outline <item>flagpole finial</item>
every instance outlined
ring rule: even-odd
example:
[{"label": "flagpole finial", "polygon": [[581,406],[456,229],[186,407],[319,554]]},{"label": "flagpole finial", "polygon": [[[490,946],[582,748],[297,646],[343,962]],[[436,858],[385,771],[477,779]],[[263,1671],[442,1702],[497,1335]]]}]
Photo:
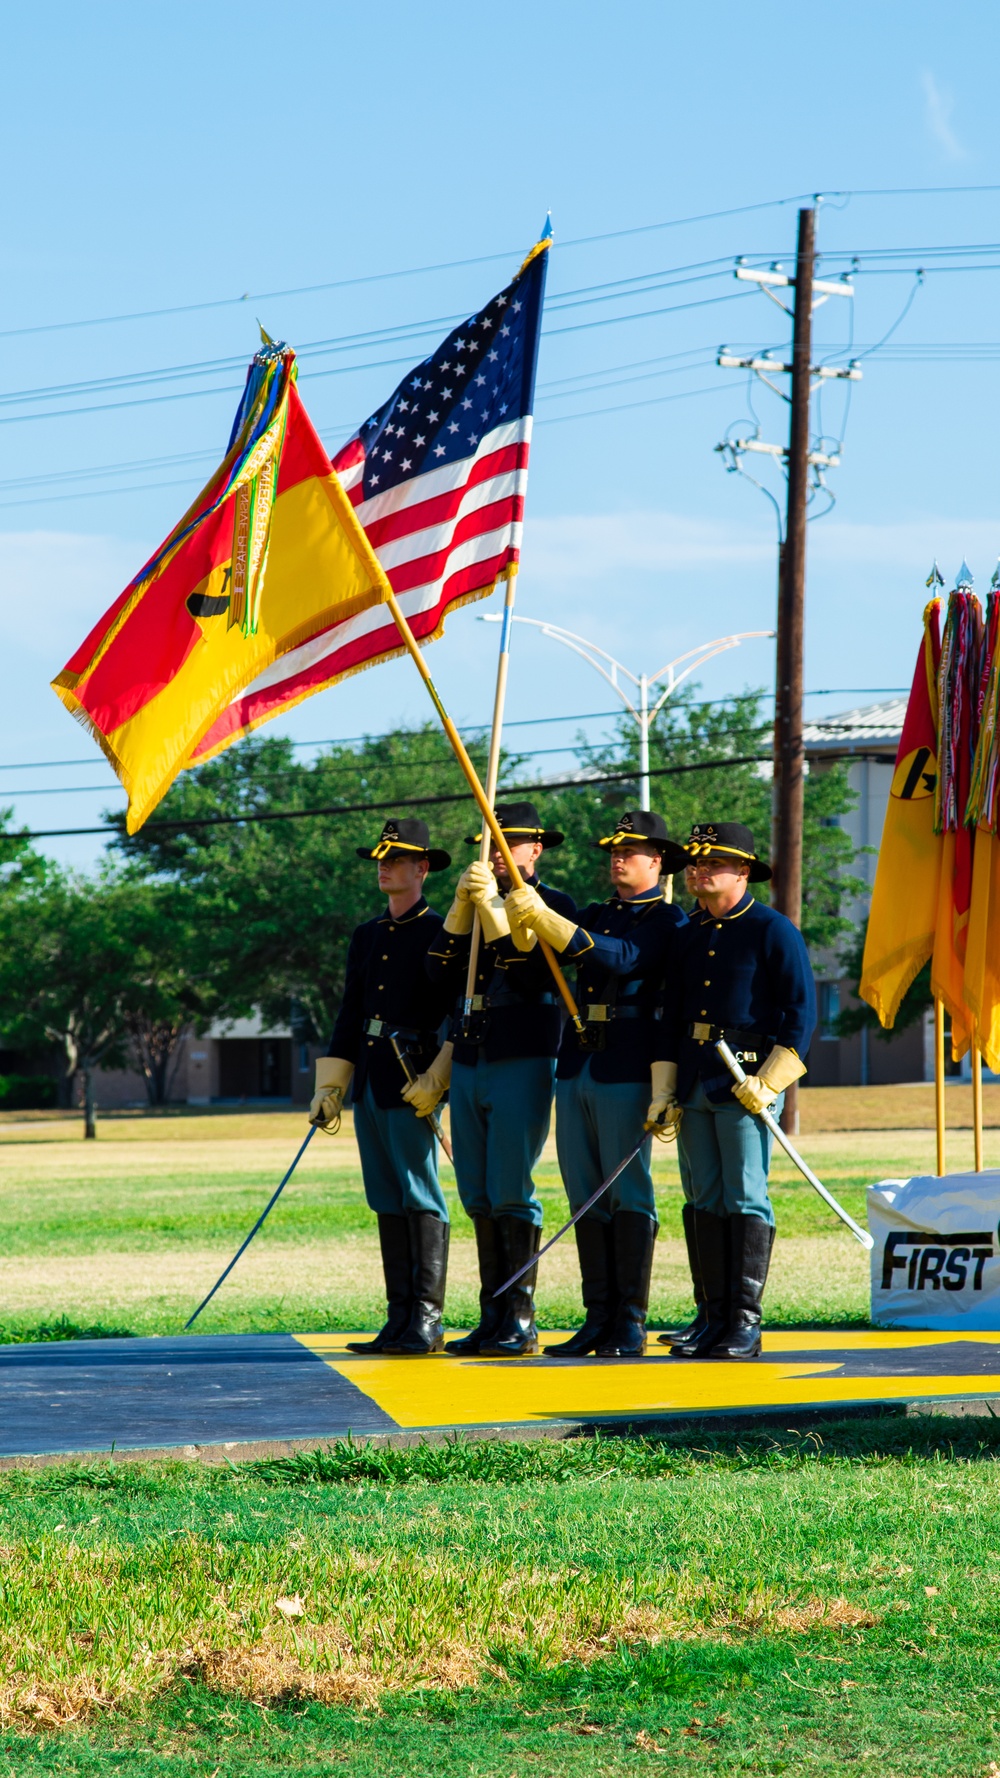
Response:
[{"label": "flagpole finial", "polygon": [[271,337],[257,317],[257,322],[261,337],[262,343],[266,345],[275,345],[275,340]]},{"label": "flagpole finial", "polygon": [[970,589],[974,586],[974,578],[964,557],[956,579],[956,585],[955,590]]},{"label": "flagpole finial", "polygon": [[991,590],[1000,590],[1000,558],[998,562],[993,574],[990,584]]},{"label": "flagpole finial", "polygon": [[933,563],[932,569],[925,582],[926,587],[930,589],[944,586],[944,578],[941,574],[936,559]]},{"label": "flagpole finial", "polygon": [[539,237],[540,240],[548,240],[552,239],[553,233],[553,229],[551,211],[546,212],[546,218]]}]

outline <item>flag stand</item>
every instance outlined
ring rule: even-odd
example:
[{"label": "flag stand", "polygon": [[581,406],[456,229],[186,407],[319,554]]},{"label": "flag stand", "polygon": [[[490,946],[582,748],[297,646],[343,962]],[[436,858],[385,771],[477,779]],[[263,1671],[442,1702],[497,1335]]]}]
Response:
[{"label": "flag stand", "polygon": [[[510,572],[507,578],[498,658],[496,686],[486,784],[486,795],[491,809],[495,806],[509,659],[516,580],[516,573]],[[463,1008],[466,1021],[471,1017],[481,935],[481,922],[478,908],[475,912],[470,944],[470,951]],[[479,853],[480,863],[488,862],[492,835],[488,825],[484,821]]]},{"label": "flag stand", "polygon": [[[512,887],[523,887],[523,882],[504,835],[497,822],[493,809],[455,725],[446,710],[427,667],[423,655],[392,589],[386,584],[386,601],[401,638],[424,682],[446,734],[486,824],[505,863]],[[583,1034],[583,1024],[575,1000],[554,952],[544,939],[538,941],[577,1032]]]},{"label": "flag stand", "polygon": [[937,1175],[941,1178],[945,1173],[945,1090],[944,1009],[941,999],[934,997],[934,1060]]},{"label": "flag stand", "polygon": [[974,1170],[978,1173],[983,1171],[983,1112],[982,1089],[982,1055],[975,1043],[972,1048],[971,1061],[974,1149]]}]

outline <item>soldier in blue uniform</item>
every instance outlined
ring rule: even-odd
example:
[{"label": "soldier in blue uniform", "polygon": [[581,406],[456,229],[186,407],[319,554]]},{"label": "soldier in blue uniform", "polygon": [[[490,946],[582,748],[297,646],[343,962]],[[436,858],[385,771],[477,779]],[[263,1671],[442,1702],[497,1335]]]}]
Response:
[{"label": "soldier in blue uniform", "polygon": [[[577,996],[585,1026],[583,1041],[570,1022],[565,1025],[557,1066],[557,1145],[560,1167],[571,1207],[576,1210],[633,1147],[660,1114],[652,1072],[657,1013],[685,915],[664,898],[660,874],[684,868],[687,855],[668,839],[662,817],[648,811],[628,811],[612,834],[594,842],[609,854],[612,895],[569,918],[551,909],[530,887],[510,894],[507,904],[512,936],[519,946],[544,937],[565,961],[577,964]],[[553,1354],[635,1357],[645,1352],[645,1326],[657,1220],[650,1166],[651,1139],[602,1199],[575,1225],[586,1319],[572,1339],[545,1349]]]},{"label": "soldier in blue uniform", "polygon": [[[746,1360],[760,1354],[761,1303],[774,1239],[774,1215],[767,1188],[772,1139],[757,1113],[765,1107],[780,1116],[785,1089],[805,1072],[804,1060],[815,1024],[815,987],[804,940],[790,920],[751,896],[749,883],[770,880],[770,867],[757,855],[750,829],[736,822],[700,822],[693,827],[688,846],[699,904],[683,936],[678,967],[668,980],[658,1043],[661,1096],[671,1118],[679,1119],[679,1162],[688,1211],[684,1219],[698,1313],[689,1330],[667,1338],[676,1356]],[[734,1049],[749,1079],[737,1086],[713,1047],[721,1036]]]},{"label": "soldier in blue uniform", "polygon": [[[537,1352],[533,1268],[498,1300],[493,1293],[539,1250],[542,1214],[531,1174],[548,1134],[562,1014],[558,993],[541,951],[521,952],[512,942],[504,904],[511,885],[503,858],[494,844],[489,863],[472,863],[458,882],[455,901],[427,956],[431,979],[446,983],[458,1003],[451,1029],[450,1115],[458,1192],[475,1229],[480,1283],[480,1323],[464,1338],[448,1343],[451,1353],[517,1356]],[[572,899],[540,882],[535,870],[542,851],[562,844],[563,834],[545,828],[534,805],[525,801],[497,805],[496,816],[521,875],[550,909],[572,915]],[[465,994],[474,910],[483,922],[473,999],[466,1009]],[[469,836],[467,844],[479,846],[480,836]]]},{"label": "soldier in blue uniform", "polygon": [[326,1057],[318,1059],[310,1120],[335,1131],[350,1086],[366,1198],[377,1219],[388,1306],[387,1322],[371,1342],[350,1342],[353,1351],[421,1355],[441,1350],[449,1233],[448,1211],[438,1179],[436,1141],[426,1115],[436,1101],[425,1093],[419,1109],[406,1102],[414,1095],[391,1039],[401,1045],[413,1075],[431,1066],[446,1011],[445,996],[427,981],[426,953],[443,922],[423,897],[426,874],[447,868],[450,854],[430,846],[428,828],[421,819],[388,819],[376,845],[357,848],[357,856],[377,860],[378,888],[388,899],[385,913],[357,927],[350,941],[343,999]]}]

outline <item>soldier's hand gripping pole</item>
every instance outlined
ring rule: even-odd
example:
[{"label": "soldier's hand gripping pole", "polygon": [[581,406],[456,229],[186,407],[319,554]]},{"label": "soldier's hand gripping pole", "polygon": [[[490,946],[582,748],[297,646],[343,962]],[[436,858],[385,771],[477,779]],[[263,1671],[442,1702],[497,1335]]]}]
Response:
[{"label": "soldier's hand gripping pole", "polygon": [[232,1259],[211,1289],[185,1324],[183,1331],[187,1331],[212,1299],[232,1270],[264,1222],[292,1176],[306,1148],[320,1126],[316,1124],[312,1124],[288,1170],[263,1211]]},{"label": "soldier's hand gripping pole", "polygon": [[[429,1113],[426,1120],[441,1146],[449,1161],[454,1165],[452,1149],[443,1129],[438,1113],[434,1111]],[[389,1040],[408,1082],[412,1084],[418,1078],[395,1033],[390,1032]]]},{"label": "soldier's hand gripping pole", "polygon": [[[873,1237],[855,1222],[813,1172],[788,1138],[770,1111],[764,1109],[757,1114],[808,1182],[819,1194],[866,1250],[871,1250],[874,1244]],[[739,1085],[748,1078],[736,1057],[723,1038],[715,1046],[722,1060]]]},{"label": "soldier's hand gripping pole", "polygon": [[[434,684],[421,651],[392,589],[386,584],[386,602],[405,646],[423,679],[448,739],[465,776],[485,822],[504,861],[512,888],[516,889],[524,886],[506,839],[496,819],[493,809],[460,736],[445,708]],[[539,943],[564,1003],[578,1033],[582,1035],[584,1027],[574,998],[554,952],[547,942],[540,938]]]}]

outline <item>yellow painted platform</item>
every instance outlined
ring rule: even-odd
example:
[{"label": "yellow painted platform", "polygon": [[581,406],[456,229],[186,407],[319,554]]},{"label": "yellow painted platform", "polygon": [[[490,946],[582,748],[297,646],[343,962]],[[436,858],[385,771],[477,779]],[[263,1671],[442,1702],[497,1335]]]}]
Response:
[{"label": "yellow painted platform", "polygon": [[437,1356],[426,1359],[360,1356],[347,1351],[347,1334],[297,1336],[301,1344],[353,1386],[402,1431],[543,1426],[547,1423],[615,1421],[685,1415],[840,1407],[850,1405],[1000,1398],[1000,1334],[862,1332],[765,1333],[763,1358],[750,1363],[694,1362],[672,1358],[664,1347],[652,1343],[647,1358],[632,1361],[534,1358],[507,1360]]}]

